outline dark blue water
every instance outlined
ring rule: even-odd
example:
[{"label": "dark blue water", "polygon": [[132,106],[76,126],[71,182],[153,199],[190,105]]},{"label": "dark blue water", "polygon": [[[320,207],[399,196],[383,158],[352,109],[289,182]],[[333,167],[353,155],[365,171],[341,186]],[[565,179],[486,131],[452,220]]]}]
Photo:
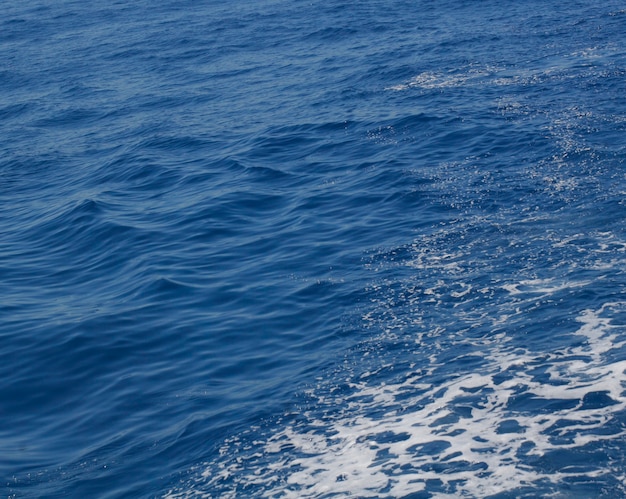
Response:
[{"label": "dark blue water", "polygon": [[0,485],[4,497],[381,497],[626,497],[626,165],[626,11],[622,2],[368,1],[101,2],[8,0],[0,6]]}]

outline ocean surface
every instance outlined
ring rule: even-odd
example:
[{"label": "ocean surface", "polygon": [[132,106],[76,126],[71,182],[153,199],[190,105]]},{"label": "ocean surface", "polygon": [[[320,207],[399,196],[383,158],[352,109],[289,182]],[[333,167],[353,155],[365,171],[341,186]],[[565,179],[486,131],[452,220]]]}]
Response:
[{"label": "ocean surface", "polygon": [[74,0],[2,1],[0,15],[0,496],[10,498],[537,498],[620,498],[626,495],[626,7],[623,1],[283,0],[85,2]]}]

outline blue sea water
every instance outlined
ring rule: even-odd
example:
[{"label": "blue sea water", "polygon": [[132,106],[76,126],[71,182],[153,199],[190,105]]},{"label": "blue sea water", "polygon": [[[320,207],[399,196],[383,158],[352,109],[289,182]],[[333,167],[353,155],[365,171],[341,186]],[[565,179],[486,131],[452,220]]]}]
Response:
[{"label": "blue sea water", "polygon": [[85,2],[70,0],[5,1],[0,6],[0,485],[3,497],[145,497],[400,498],[626,497],[626,11],[623,2],[364,0]]}]

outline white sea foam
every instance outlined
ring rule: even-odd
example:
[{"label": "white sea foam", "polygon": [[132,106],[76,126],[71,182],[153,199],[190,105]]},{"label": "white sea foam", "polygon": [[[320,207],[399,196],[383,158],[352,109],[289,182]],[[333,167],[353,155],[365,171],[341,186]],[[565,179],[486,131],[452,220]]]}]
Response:
[{"label": "white sea foam", "polygon": [[565,281],[559,282],[551,278],[549,279],[538,279],[522,280],[517,283],[509,283],[502,286],[505,290],[514,295],[530,294],[545,295],[550,295],[557,292],[572,288],[583,287],[589,283],[585,281]]},{"label": "white sea foam", "polygon": [[254,452],[245,453],[237,439],[225,443],[222,452],[225,459],[221,466],[207,466],[203,491],[176,493],[170,497],[183,497],[196,494],[210,496],[215,485],[233,480],[232,494],[219,494],[224,497],[238,497],[246,487],[258,486],[262,497],[401,497],[430,487],[434,497],[482,497],[540,483],[559,483],[569,478],[595,479],[607,473],[620,477],[625,471],[587,462],[584,470],[573,464],[556,465],[547,470],[536,464],[556,451],[582,452],[605,440],[623,439],[626,435],[623,426],[612,423],[626,408],[623,377],[626,361],[606,361],[607,355],[625,345],[623,325],[612,323],[612,313],[626,309],[626,303],[608,303],[596,310],[584,310],[578,318],[580,326],[573,334],[581,340],[548,355],[513,346],[505,334],[484,340],[485,364],[477,371],[460,372],[439,383],[429,379],[439,366],[431,365],[396,383],[377,384],[369,381],[374,373],[366,373],[351,385],[352,391],[347,397],[327,395],[318,404],[338,409],[322,418],[310,413],[304,414],[305,422],[289,424],[262,441],[253,443]]},{"label": "white sea foam", "polygon": [[405,91],[410,89],[439,90],[452,88],[467,87],[482,85],[491,86],[526,85],[536,84],[551,78],[557,78],[561,80],[573,79],[577,77],[577,73],[571,69],[579,67],[583,70],[596,71],[591,65],[595,63],[600,64],[610,56],[620,52],[620,48],[615,45],[610,45],[604,48],[594,47],[588,47],[544,61],[535,67],[511,67],[487,65],[471,65],[464,70],[442,71],[426,71],[419,73],[408,80],[385,88],[388,91]]},{"label": "white sea foam", "polygon": [[[326,492],[344,492],[353,496],[376,497],[383,488],[389,496],[398,497],[423,488],[427,480],[436,480],[448,485],[460,482],[454,493],[478,497],[514,489],[522,484],[541,480],[558,481],[573,473],[566,470],[548,474],[539,472],[520,462],[518,455],[542,456],[554,449],[579,448],[592,442],[624,436],[625,432],[605,434],[602,429],[613,415],[626,408],[622,379],[626,361],[603,364],[601,358],[612,349],[624,345],[614,343],[610,321],[601,316],[610,304],[596,312],[586,311],[579,319],[583,324],[576,334],[583,336],[586,343],[551,356],[548,362],[560,360],[548,370],[552,381],[567,379],[567,384],[536,381],[526,370],[546,361],[528,352],[510,351],[503,345],[494,349],[489,356],[489,368],[485,374],[468,373],[441,385],[433,385],[424,393],[420,384],[417,398],[401,398],[404,406],[419,405],[420,401],[431,400],[418,410],[406,412],[394,409],[380,419],[363,416],[327,423],[324,433],[311,432],[294,436],[294,429],[290,428],[274,437],[308,453],[306,457],[296,459],[290,464],[301,469],[288,479],[289,484],[297,484],[299,497],[314,497]],[[414,380],[397,385],[371,386],[364,384],[357,386],[356,399],[367,398],[360,411],[385,404],[410,390]],[[511,401],[523,394],[542,401],[576,401],[576,406],[544,413],[510,408]],[[479,404],[472,403],[462,418],[457,418],[454,413],[467,402],[468,394],[482,398]],[[599,395],[607,404],[585,408],[585,397]],[[303,439],[318,448],[323,448],[324,452],[312,454],[300,445]],[[506,371],[515,376],[499,384],[494,377]],[[556,432],[551,429],[571,418],[577,423],[568,424]],[[513,433],[500,431],[505,421],[514,427]],[[555,436],[568,442],[553,443]],[[431,469],[439,463],[445,471]],[[312,426],[324,426],[325,422],[317,421]],[[454,463],[462,463],[456,472]],[[375,435],[385,435],[381,442]],[[524,452],[524,445],[533,446]],[[390,456],[380,460],[379,455]]]}]

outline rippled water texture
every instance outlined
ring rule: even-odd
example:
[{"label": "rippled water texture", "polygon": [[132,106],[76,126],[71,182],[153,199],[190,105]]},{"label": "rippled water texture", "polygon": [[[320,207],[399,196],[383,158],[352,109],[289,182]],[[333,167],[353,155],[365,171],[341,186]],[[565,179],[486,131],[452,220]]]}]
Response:
[{"label": "rippled water texture", "polygon": [[283,1],[93,3],[68,1],[9,2],[0,5],[0,483],[6,497],[435,497],[621,497],[626,495],[626,293],[626,100],[626,12],[621,2]]}]

